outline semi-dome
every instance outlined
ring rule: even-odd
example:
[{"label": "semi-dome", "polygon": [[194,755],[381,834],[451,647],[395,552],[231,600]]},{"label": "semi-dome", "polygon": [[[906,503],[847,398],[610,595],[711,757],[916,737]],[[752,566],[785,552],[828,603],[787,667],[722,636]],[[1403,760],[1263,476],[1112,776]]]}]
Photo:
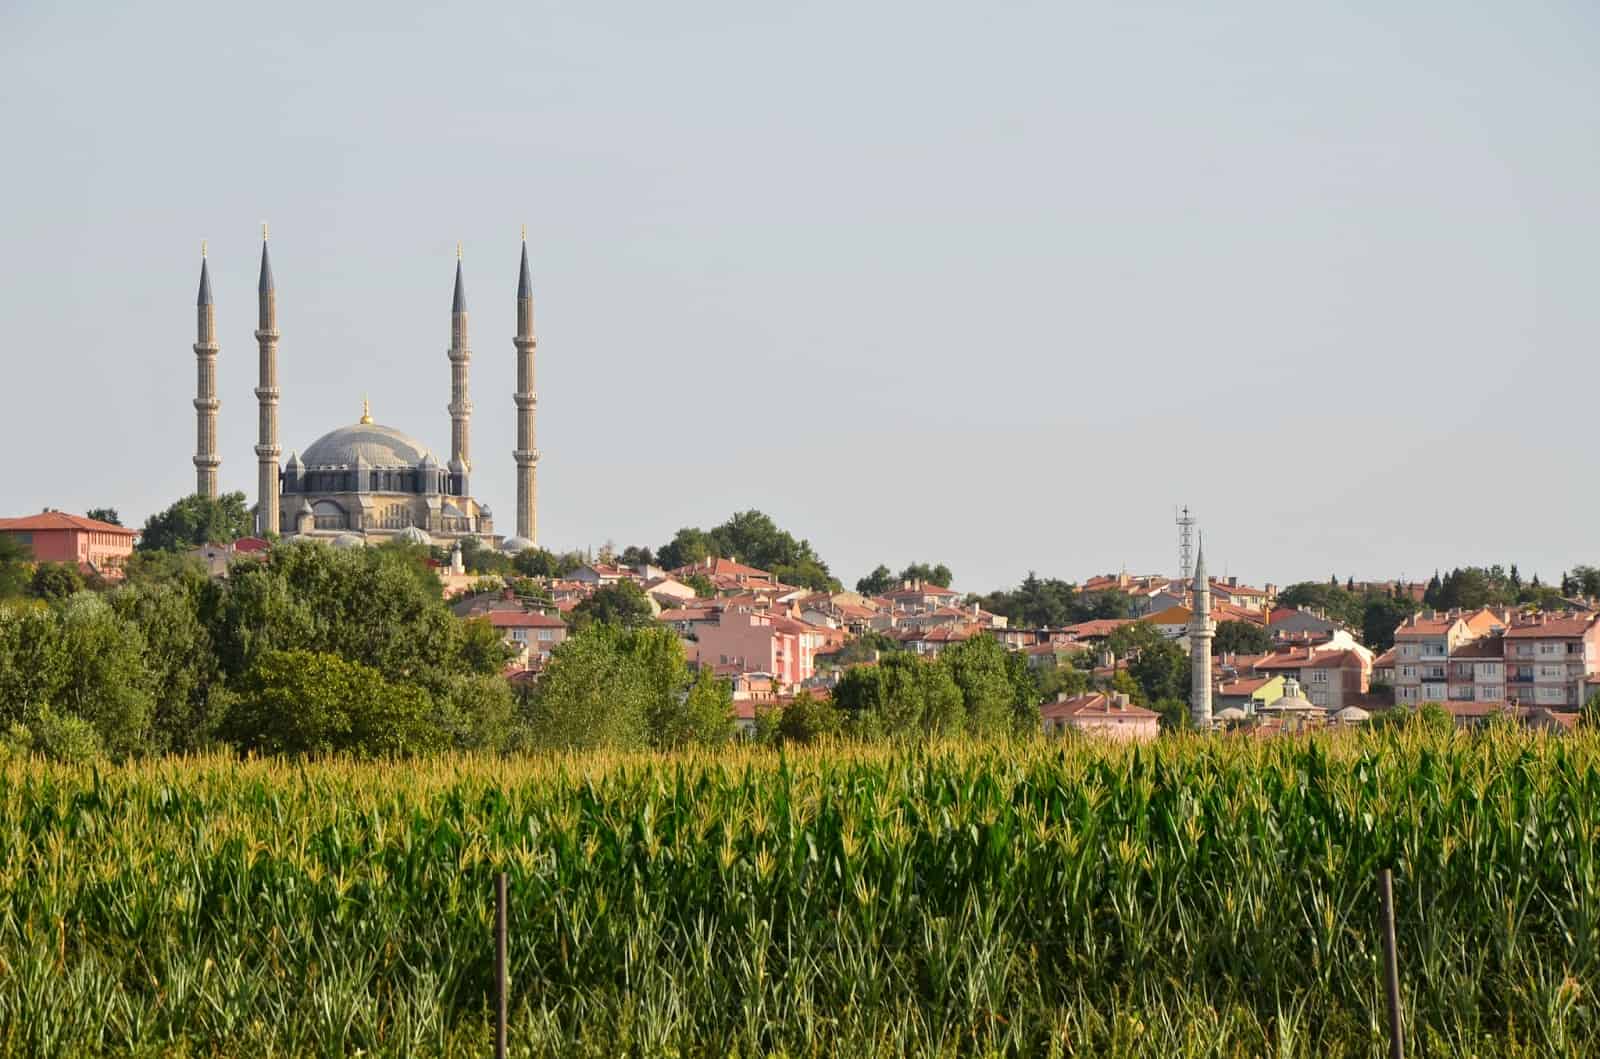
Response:
[{"label": "semi-dome", "polygon": [[431,537],[427,532],[416,526],[407,526],[396,535],[399,540],[409,543],[427,546],[431,546],[433,542]]},{"label": "semi-dome", "polygon": [[423,444],[396,429],[374,423],[360,423],[332,430],[311,444],[300,457],[304,466],[311,468],[347,467],[355,465],[359,459],[374,468],[414,467],[426,461],[436,464],[436,460]]},{"label": "semi-dome", "polygon": [[342,549],[350,549],[364,547],[367,542],[362,536],[352,533],[345,533],[337,536],[332,542],[334,547]]},{"label": "semi-dome", "polygon": [[501,546],[503,552],[514,555],[536,547],[533,541],[524,537],[514,536],[504,540]]}]

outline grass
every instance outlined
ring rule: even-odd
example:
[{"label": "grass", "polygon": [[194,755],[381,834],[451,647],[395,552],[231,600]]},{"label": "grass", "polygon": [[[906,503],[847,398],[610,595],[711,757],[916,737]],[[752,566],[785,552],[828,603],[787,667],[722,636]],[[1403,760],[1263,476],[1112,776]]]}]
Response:
[{"label": "grass", "polygon": [[1376,1056],[1385,1054],[1375,871],[1394,865],[1409,1055],[1580,1055],[1600,1033],[1594,999],[1600,935],[1600,738],[1550,739],[1506,733],[1472,739],[1342,733],[1297,740],[1172,739],[1139,749],[1070,743],[653,757],[442,758],[374,765],[191,758],[87,769],[14,761],[0,768],[0,1056],[157,1055],[488,1055],[493,874],[510,873],[513,1055],[847,1055]]}]

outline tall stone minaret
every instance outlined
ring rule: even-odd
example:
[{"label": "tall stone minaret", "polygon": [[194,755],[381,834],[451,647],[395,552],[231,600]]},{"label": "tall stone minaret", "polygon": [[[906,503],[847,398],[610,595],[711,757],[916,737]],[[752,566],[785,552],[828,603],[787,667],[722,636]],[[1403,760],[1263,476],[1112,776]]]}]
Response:
[{"label": "tall stone minaret", "polygon": [[468,495],[467,477],[471,467],[470,444],[470,421],[472,406],[469,396],[468,379],[470,356],[468,314],[464,290],[461,245],[458,241],[455,281],[452,310],[451,343],[448,356],[451,366],[451,401],[448,408],[451,418],[451,456],[448,469],[459,495]]},{"label": "tall stone minaret", "polygon": [[531,278],[526,245],[526,229],[524,225],[517,302],[517,333],[514,342],[517,353],[517,388],[514,398],[517,409],[517,445],[514,456],[517,467],[517,483],[516,536],[537,544],[537,503],[536,470],[539,454],[535,446],[535,423],[537,396],[535,390],[535,347]]},{"label": "tall stone minaret", "polygon": [[280,334],[276,324],[275,286],[267,244],[267,226],[263,224],[263,241],[258,288],[258,328],[255,333],[259,348],[259,384],[255,391],[259,405],[259,441],[255,448],[258,459],[258,502],[256,530],[259,535],[281,532],[280,513],[280,485],[278,461],[281,451],[278,440],[278,410],[277,345]]},{"label": "tall stone minaret", "polygon": [[1188,632],[1191,650],[1192,675],[1191,680],[1191,717],[1194,727],[1200,731],[1209,731],[1212,726],[1211,645],[1215,629],[1210,621],[1211,599],[1209,585],[1204,562],[1202,537],[1196,559],[1193,583],[1193,612]]},{"label": "tall stone minaret", "polygon": [[217,452],[216,414],[221,404],[216,395],[216,362],[220,347],[216,340],[215,312],[206,257],[206,244],[202,240],[202,264],[197,302],[198,317],[197,340],[193,347],[197,360],[197,396],[193,403],[197,413],[197,447],[193,461],[197,474],[196,494],[213,498],[218,494],[218,468],[221,462]]}]

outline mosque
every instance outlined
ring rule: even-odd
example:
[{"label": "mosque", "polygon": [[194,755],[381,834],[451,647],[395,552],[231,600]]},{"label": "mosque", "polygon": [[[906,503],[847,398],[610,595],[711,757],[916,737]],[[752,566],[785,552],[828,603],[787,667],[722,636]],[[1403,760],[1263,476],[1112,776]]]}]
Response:
[{"label": "mosque", "polygon": [[[496,535],[491,508],[471,495],[469,322],[459,244],[451,316],[451,341],[447,353],[451,379],[451,448],[448,462],[441,462],[425,445],[400,430],[374,422],[365,400],[359,422],[331,430],[279,466],[278,416],[276,291],[264,225],[258,298],[259,385],[254,390],[259,406],[257,532],[325,540],[345,547],[397,538],[425,544],[456,542],[469,537],[513,553],[537,546],[537,542],[534,353],[531,280],[524,229],[516,307],[517,411],[516,467],[517,497],[516,535],[503,539]],[[216,361],[220,349],[204,243],[198,300],[197,448],[194,458],[198,493],[215,498],[218,488]]]}]

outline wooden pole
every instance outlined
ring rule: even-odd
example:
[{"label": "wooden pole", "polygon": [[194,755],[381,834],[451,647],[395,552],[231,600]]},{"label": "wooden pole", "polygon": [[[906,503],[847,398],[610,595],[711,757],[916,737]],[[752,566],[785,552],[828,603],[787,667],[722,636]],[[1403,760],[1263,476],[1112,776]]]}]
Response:
[{"label": "wooden pole", "polygon": [[506,1059],[507,1051],[508,978],[507,965],[508,878],[506,873],[502,872],[496,876],[495,941],[496,1006],[495,1039],[495,1059]]},{"label": "wooden pole", "polygon": [[1390,1045],[1389,1054],[1392,1059],[1403,1059],[1403,1023],[1401,1007],[1394,908],[1392,870],[1384,867],[1379,873],[1382,919],[1385,980],[1388,1008]]}]

